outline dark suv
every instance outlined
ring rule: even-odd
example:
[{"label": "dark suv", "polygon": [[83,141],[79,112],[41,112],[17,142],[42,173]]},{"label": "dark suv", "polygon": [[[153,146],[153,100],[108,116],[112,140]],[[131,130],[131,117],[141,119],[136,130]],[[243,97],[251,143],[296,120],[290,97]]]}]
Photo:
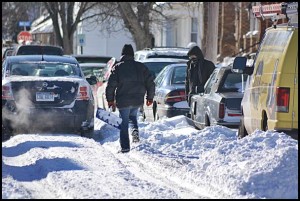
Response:
[{"label": "dark suv", "polygon": [[49,45],[22,45],[18,47],[17,47],[13,55],[60,55],[60,56],[64,55],[64,52],[62,47]]}]

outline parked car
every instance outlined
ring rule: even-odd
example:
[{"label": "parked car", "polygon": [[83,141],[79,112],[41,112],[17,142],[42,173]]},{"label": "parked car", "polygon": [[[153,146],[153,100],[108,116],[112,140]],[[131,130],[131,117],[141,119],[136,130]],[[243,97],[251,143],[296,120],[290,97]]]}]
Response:
[{"label": "parked car", "polygon": [[191,97],[191,103],[190,112],[191,118],[194,122],[196,128],[202,129],[208,126],[219,125],[230,127],[238,127],[240,122],[241,115],[242,115],[240,106],[243,95],[245,85],[247,77],[247,74],[243,74],[238,72],[233,72],[231,65],[226,67],[220,67],[215,69],[206,83],[203,89],[197,89],[197,93]]},{"label": "parked car", "polygon": [[189,112],[189,107],[186,99],[185,88],[185,80],[187,64],[183,63],[177,64],[171,64],[164,67],[154,80],[156,88],[153,103],[151,106],[147,106],[144,104],[143,116],[144,120],[155,121],[161,118],[166,117],[173,117],[179,115],[184,115]]},{"label": "parked car", "polygon": [[97,100],[101,98],[98,96],[97,92],[99,88],[100,87],[104,84],[105,80],[104,75],[104,71],[108,61],[112,58],[111,56],[91,55],[81,54],[83,55],[72,55],[79,63],[85,75],[85,77],[88,77],[95,76],[97,80],[97,84],[96,84],[92,86],[95,99],[95,106],[97,107],[101,107],[102,106],[98,104],[100,102]]},{"label": "parked car", "polygon": [[136,51],[134,55],[134,59],[137,61],[143,61],[144,59],[151,58],[169,58],[184,59],[188,60],[189,59],[187,55],[187,54],[189,50],[188,48],[176,47],[156,47],[154,48],[147,48],[142,50]]},{"label": "parked car", "polygon": [[103,70],[106,64],[100,63],[79,63],[80,67],[82,70],[85,77],[85,78],[89,78],[93,77],[93,79],[96,79],[97,83],[93,85],[91,85],[93,92],[93,93],[95,100],[96,106],[97,104],[97,92],[98,88],[102,86],[104,77]]},{"label": "parked car", "polygon": [[13,54],[14,48],[15,47],[4,47],[6,48],[2,48],[2,63],[7,56],[11,56]]},{"label": "parked car", "polygon": [[63,48],[59,46],[47,45],[21,45],[16,47],[12,55],[57,55],[61,56],[65,54],[64,53]]},{"label": "parked car", "polygon": [[[148,58],[141,61],[140,62],[144,63],[148,68],[152,74],[155,79],[156,77],[165,66],[172,64],[179,63],[186,64],[188,60],[184,59],[170,58]],[[140,113],[144,114],[143,113],[143,107],[144,107],[143,105],[140,109]]]},{"label": "parked car", "polygon": [[87,55],[83,54],[81,55],[70,55],[74,57],[75,57],[80,64],[83,63],[98,63],[107,64],[107,62],[113,57],[109,56],[93,55]]},{"label": "parked car", "polygon": [[93,132],[94,126],[94,99],[90,85],[96,84],[96,80],[90,79],[85,79],[83,74],[76,59],[68,56],[38,55],[27,55],[25,56],[11,56],[6,59],[3,64],[2,70],[2,139],[4,138],[3,133],[10,136],[19,133],[28,133],[40,131],[53,131],[60,132],[65,131],[77,133],[81,132],[81,135],[86,135]]},{"label": "parked car", "polygon": [[154,77],[155,78],[164,67],[170,64],[179,63],[187,63],[188,60],[184,59],[166,58],[148,58],[141,61],[141,62],[145,64],[153,75]]},{"label": "parked car", "polygon": [[[182,63],[184,64],[188,61],[184,59],[164,58],[150,58],[142,61],[139,61],[145,64],[152,73],[154,77],[155,78],[162,69],[166,66],[170,64],[178,63]],[[117,62],[115,58],[113,58],[107,64],[105,68],[104,69],[104,80],[103,86],[100,87],[97,94],[98,94],[97,97],[101,99],[103,99],[98,101],[99,103],[98,105],[102,104],[104,109],[108,110],[108,106],[106,100],[105,94],[106,82],[108,79],[111,71],[111,67]],[[143,106],[139,111],[143,113]]]},{"label": "parked car", "polygon": [[97,105],[98,107],[102,107],[103,109],[108,110],[108,105],[106,99],[105,92],[107,84],[107,82],[109,78],[111,71],[111,70],[113,66],[117,61],[115,57],[112,57],[107,63],[104,68],[103,70],[103,74],[104,74],[102,82],[103,83],[99,88],[98,86],[97,93]]},{"label": "parked car", "polygon": [[[279,25],[275,28],[271,27],[267,29],[258,51],[251,71],[247,71],[250,75],[241,105],[243,115],[238,132],[239,139],[252,133],[257,129],[265,131],[270,130],[274,130],[278,132],[283,132],[298,140],[298,70],[299,66],[298,59],[298,22],[287,24]],[[235,65],[236,68],[245,71],[244,65]],[[242,57],[235,60],[236,64],[246,60]]]}]

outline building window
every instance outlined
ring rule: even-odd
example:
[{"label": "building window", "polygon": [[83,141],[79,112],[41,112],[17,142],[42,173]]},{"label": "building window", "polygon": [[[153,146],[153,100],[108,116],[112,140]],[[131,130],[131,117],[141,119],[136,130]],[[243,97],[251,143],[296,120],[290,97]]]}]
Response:
[{"label": "building window", "polygon": [[198,27],[197,18],[191,18],[191,42],[193,42],[197,43],[197,37]]}]

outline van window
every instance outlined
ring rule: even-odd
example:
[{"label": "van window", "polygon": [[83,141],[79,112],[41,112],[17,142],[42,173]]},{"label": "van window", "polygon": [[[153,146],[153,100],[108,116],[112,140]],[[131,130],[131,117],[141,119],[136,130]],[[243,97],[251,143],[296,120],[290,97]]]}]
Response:
[{"label": "van window", "polygon": [[292,31],[288,31],[284,30],[286,31],[275,31],[267,32],[263,41],[262,40],[261,48],[260,52],[280,52],[284,51],[285,48],[292,35]]}]

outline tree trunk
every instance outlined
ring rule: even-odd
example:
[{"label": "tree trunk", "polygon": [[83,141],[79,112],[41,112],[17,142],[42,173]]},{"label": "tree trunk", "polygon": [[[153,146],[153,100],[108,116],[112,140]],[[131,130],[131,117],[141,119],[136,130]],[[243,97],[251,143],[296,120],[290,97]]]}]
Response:
[{"label": "tree trunk", "polygon": [[142,4],[144,3],[139,3],[137,7],[138,11],[138,14],[136,15],[133,10],[130,2],[118,2],[118,9],[121,15],[124,22],[125,27],[127,28],[132,35],[136,46],[136,50],[140,50],[145,48],[148,47],[152,47],[152,35],[150,32],[150,25],[149,27],[150,18],[149,14],[150,10],[149,8],[153,5],[152,3]]}]

